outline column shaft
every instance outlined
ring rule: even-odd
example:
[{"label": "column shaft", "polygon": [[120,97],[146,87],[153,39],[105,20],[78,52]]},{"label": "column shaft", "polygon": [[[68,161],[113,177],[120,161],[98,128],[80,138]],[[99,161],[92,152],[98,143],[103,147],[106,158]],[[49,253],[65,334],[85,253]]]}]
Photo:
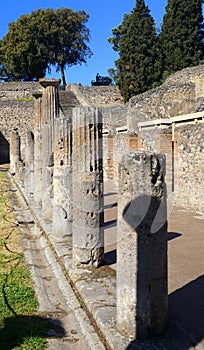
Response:
[{"label": "column shaft", "polygon": [[99,266],[103,260],[104,245],[103,228],[103,180],[102,157],[102,127],[101,118],[96,109],[92,108],[76,108],[73,118],[73,264],[76,266]]},{"label": "column shaft", "polygon": [[34,146],[34,201],[35,207],[40,208],[41,208],[42,204],[42,191],[43,187],[42,180],[42,127],[41,123],[42,115],[42,93],[38,92],[37,92],[32,95],[35,97],[34,118],[34,135],[35,139]]},{"label": "column shaft", "polygon": [[55,130],[54,153],[54,162],[53,185],[53,226],[52,230],[53,234],[57,240],[66,240],[71,236],[72,232],[72,164],[71,153],[72,145],[71,124],[69,120],[65,119],[56,119],[55,122]]},{"label": "column shaft", "polygon": [[131,152],[124,156],[119,166],[118,222],[117,247],[117,327],[120,333],[127,335],[133,338],[146,338],[153,335],[161,333],[164,329],[167,317],[167,228],[166,205],[166,193],[164,180],[165,164],[164,156],[141,152]]},{"label": "column shaft", "polygon": [[58,93],[58,86],[61,80],[55,79],[40,79],[40,83],[43,87],[42,96],[42,120],[41,124],[42,128],[42,180],[43,184],[42,201],[42,214],[45,219],[52,219],[53,201],[53,183],[52,185],[53,177],[53,143],[54,123],[54,119],[58,117],[59,112]]}]

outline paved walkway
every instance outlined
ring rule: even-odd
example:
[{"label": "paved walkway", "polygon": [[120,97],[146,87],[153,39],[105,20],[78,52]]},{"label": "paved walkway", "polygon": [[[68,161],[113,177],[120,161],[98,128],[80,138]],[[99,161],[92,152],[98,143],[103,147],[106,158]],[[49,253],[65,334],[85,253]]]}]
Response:
[{"label": "paved walkway", "polygon": [[184,208],[174,207],[173,211],[169,219],[169,231],[168,254],[168,272],[169,276],[168,280],[169,292],[169,316],[175,322],[179,329],[184,332],[196,349],[204,349],[204,215],[199,215],[194,212]]},{"label": "paved walkway", "polygon": [[[71,268],[71,241],[69,247],[63,242],[55,242],[50,231],[50,227],[41,221],[41,232],[50,246],[43,247],[43,252],[50,251],[45,259],[50,260],[50,254],[54,252],[55,261],[48,264],[53,266],[53,272],[58,278],[59,288],[66,296],[66,289],[69,293],[66,302],[71,321],[66,323],[66,317],[61,319],[62,325],[67,332],[67,343],[60,341],[50,345],[50,350],[67,349],[85,350],[101,348],[115,350],[129,350],[133,349],[140,350],[204,350],[204,248],[203,238],[204,232],[204,216],[182,208],[174,207],[169,220],[169,235],[168,250],[169,272],[169,319],[164,338],[135,343],[117,333],[115,322],[116,301],[115,294],[115,272],[117,265],[116,259],[117,189],[113,181],[107,181],[105,185],[105,257],[106,265],[93,272]],[[69,328],[74,319],[72,330],[78,332],[80,341],[70,345],[69,339],[75,338]],[[73,288],[77,293],[76,308],[68,301],[74,299]],[[84,310],[82,315],[77,320],[77,311]],[[98,334],[101,338],[103,343],[98,342],[98,347],[96,347]],[[32,247],[30,260],[36,249]],[[42,247],[45,242],[42,237]],[[64,280],[63,272],[67,276]],[[70,289],[69,281],[71,282],[72,288]],[[49,284],[47,293],[49,297]]]}]

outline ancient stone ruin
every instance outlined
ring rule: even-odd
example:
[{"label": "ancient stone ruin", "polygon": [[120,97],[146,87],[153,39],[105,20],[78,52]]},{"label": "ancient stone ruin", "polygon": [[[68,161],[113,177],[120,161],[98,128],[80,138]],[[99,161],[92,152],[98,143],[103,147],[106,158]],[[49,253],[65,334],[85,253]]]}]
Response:
[{"label": "ancient stone ruin", "polygon": [[[68,86],[65,91],[60,91],[60,79],[42,79],[31,90],[33,102],[29,101],[29,115],[27,125],[21,126],[21,108],[16,123],[13,119],[10,127],[2,125],[2,137],[7,141],[1,149],[1,162],[10,161],[10,173],[16,184],[21,190],[35,216],[44,230],[49,232],[49,238],[57,251],[59,245],[63,246],[63,257],[67,258],[65,266],[74,285],[82,270],[87,270],[91,274],[106,264],[104,257],[104,185],[107,180],[114,180],[118,188],[117,211],[117,264],[115,281],[116,285],[116,327],[125,344],[125,339],[145,339],[162,333],[165,328],[168,310],[167,291],[167,228],[168,216],[174,204],[185,205],[204,213],[204,198],[200,189],[203,185],[204,164],[203,159],[204,112],[202,111],[203,93],[199,88],[204,78],[204,69],[199,67],[189,74],[189,81],[177,85],[172,83],[174,87],[171,93],[168,84],[133,99],[126,105],[115,95],[110,98],[109,105],[97,106],[96,95],[87,97],[87,91],[78,86]],[[172,98],[173,94],[177,97],[175,102]],[[166,97],[169,93],[171,97],[169,101]]]}]

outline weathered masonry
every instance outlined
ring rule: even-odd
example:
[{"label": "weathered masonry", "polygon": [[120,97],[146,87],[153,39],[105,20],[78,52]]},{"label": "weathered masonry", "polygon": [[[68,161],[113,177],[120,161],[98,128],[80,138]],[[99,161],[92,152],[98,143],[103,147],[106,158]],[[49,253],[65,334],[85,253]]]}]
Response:
[{"label": "weathered masonry", "polygon": [[104,163],[105,173],[107,177],[118,181],[118,164],[123,154],[128,150],[140,150],[153,151],[157,153],[165,154],[166,158],[166,179],[167,189],[168,211],[170,212],[174,204],[188,207],[199,212],[204,212],[204,199],[203,195],[204,185],[204,112],[201,112],[193,113],[160,119],[155,119],[142,122],[138,122],[136,132],[128,132],[129,125],[120,128],[116,128],[115,132],[110,135],[105,135]]},{"label": "weathered masonry", "polygon": [[[105,263],[104,256],[105,227],[104,222],[104,186],[109,179],[115,183],[118,190],[117,205],[117,261],[114,282],[116,286],[116,313],[106,314],[113,321],[122,339],[146,338],[155,334],[160,334],[164,329],[167,317],[167,219],[174,205],[184,205],[204,213],[204,155],[204,113],[202,109],[203,81],[202,77],[194,84],[197,78],[190,74],[191,83],[179,84],[179,94],[173,83],[173,91],[167,87],[145,93],[142,97],[136,97],[127,105],[118,105],[95,108],[96,96],[93,92],[91,102],[87,98],[87,89],[69,85],[66,91],[61,91],[59,79],[43,79],[36,84],[32,94],[33,102],[27,100],[28,108],[18,108],[9,115],[13,123],[7,123],[7,112],[0,108],[1,115],[0,162],[10,161],[10,173],[22,191],[42,227],[49,231],[49,238],[56,250],[60,247],[64,248],[59,258],[63,257],[67,271],[73,283],[78,289],[80,277],[91,280]],[[110,310],[113,300],[110,290]],[[164,99],[169,94],[170,102]],[[96,324],[98,319],[97,310],[95,316]],[[125,350],[126,346],[120,346],[121,350]],[[101,304],[102,298],[96,296]],[[111,350],[116,348],[113,343]],[[118,99],[114,93],[113,99]]]},{"label": "weathered masonry", "polygon": [[[87,269],[93,271],[104,264],[104,189],[103,166],[103,130],[102,115],[98,109],[91,106],[77,106],[61,110],[58,89],[60,81],[55,79],[40,79],[41,91],[35,91],[34,126],[33,130],[20,135],[15,131],[11,133],[10,143],[11,157],[10,171],[22,189],[27,200],[41,223],[50,229],[52,242],[55,246],[63,242],[64,252],[69,251],[71,241],[71,262],[68,270]],[[119,172],[118,222],[117,248],[118,252],[117,265],[116,291],[117,299],[116,305],[117,313],[116,325],[119,333],[131,339],[143,338],[162,333],[165,327],[167,315],[167,220],[165,174],[165,156],[153,152],[135,151],[124,155],[120,161]]]},{"label": "weathered masonry", "polygon": [[[94,88],[71,84],[66,87],[67,91],[60,92],[59,103],[59,112],[69,117],[72,107],[80,106],[99,106],[99,111],[102,115],[103,127],[103,169],[104,177],[118,180],[118,165],[123,154],[128,150],[151,150],[167,154],[167,166],[166,177],[168,198],[180,205],[185,205],[200,212],[204,212],[204,206],[202,192],[203,186],[203,137],[204,133],[203,129],[204,83],[204,66],[200,66],[187,68],[170,76],[162,86],[132,98],[128,104],[124,105],[116,87],[102,87]],[[15,129],[21,137],[21,160],[25,159],[25,142],[24,131],[34,130],[33,107],[34,103],[32,93],[42,88],[39,83],[27,82],[23,83],[0,83],[0,163],[9,162],[10,153],[10,131]],[[39,156],[38,166],[41,160]]]}]

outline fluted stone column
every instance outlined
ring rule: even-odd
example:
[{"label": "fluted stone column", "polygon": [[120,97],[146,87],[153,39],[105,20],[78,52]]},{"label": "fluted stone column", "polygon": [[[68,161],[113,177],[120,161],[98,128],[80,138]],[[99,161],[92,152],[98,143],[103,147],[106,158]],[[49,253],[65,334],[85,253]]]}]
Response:
[{"label": "fluted stone column", "polygon": [[117,248],[117,327],[120,333],[128,336],[134,339],[147,337],[162,333],[164,329],[167,318],[167,226],[166,203],[166,193],[164,180],[165,164],[165,156],[142,152],[130,152],[123,157],[119,167],[118,221]]},{"label": "fluted stone column", "polygon": [[37,91],[32,94],[35,98],[34,115],[34,135],[35,139],[34,146],[34,204],[36,208],[41,208],[42,204],[42,192],[43,188],[42,179],[42,128],[41,123],[42,115],[42,92],[38,91]]},{"label": "fluted stone column", "polygon": [[26,154],[25,161],[25,173],[24,182],[25,192],[27,196],[28,201],[29,200],[33,198],[34,190],[34,134],[31,132],[27,132],[26,135],[26,146],[25,150]]},{"label": "fluted stone column", "polygon": [[73,265],[83,267],[93,266],[97,267],[102,263],[103,259],[104,246],[103,227],[103,181],[102,158],[102,128],[101,117],[95,108],[75,108],[73,118]]},{"label": "fluted stone column", "polygon": [[43,187],[42,196],[42,214],[45,219],[52,219],[52,215],[53,203],[52,204],[53,196],[53,186],[52,182],[53,174],[53,144],[54,122],[54,118],[57,118],[59,113],[58,92],[58,87],[60,83],[60,79],[40,79],[39,81],[42,87],[42,111],[41,115],[42,117],[41,121],[42,133],[42,180]]},{"label": "fluted stone column", "polygon": [[54,162],[53,185],[53,212],[52,233],[56,240],[64,241],[70,238],[72,233],[72,156],[72,146],[71,121],[67,119],[62,119],[60,118],[55,120],[55,126],[54,149]]},{"label": "fluted stone column", "polygon": [[10,171],[12,175],[15,175],[17,171],[18,167],[18,164],[20,160],[20,137],[18,133],[19,132],[15,130],[10,133]]}]

